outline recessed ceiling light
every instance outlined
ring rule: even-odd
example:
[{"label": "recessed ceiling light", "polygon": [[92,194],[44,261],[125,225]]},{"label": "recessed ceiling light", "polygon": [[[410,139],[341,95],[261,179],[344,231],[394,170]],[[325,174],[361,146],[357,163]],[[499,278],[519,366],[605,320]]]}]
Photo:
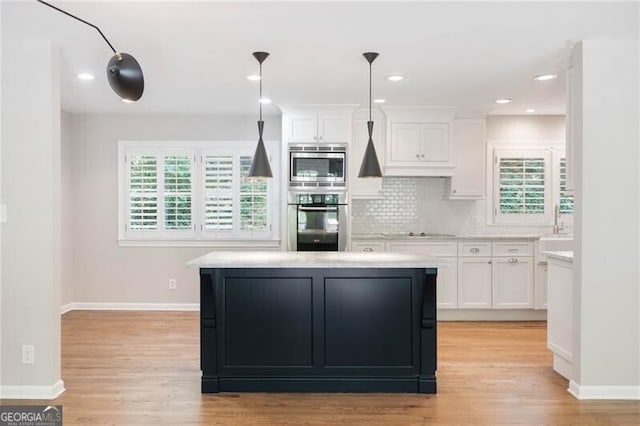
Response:
[{"label": "recessed ceiling light", "polygon": [[78,78],[78,79],[86,81],[94,80],[94,75],[89,73],[80,73],[75,76]]},{"label": "recessed ceiling light", "polygon": [[535,113],[536,110],[534,108],[530,108],[526,110],[526,113]]},{"label": "recessed ceiling light", "polygon": [[495,102],[498,104],[507,104],[512,102],[512,99],[508,98],[504,98],[500,99],[497,99]]},{"label": "recessed ceiling light", "polygon": [[259,101],[260,103],[265,104],[270,104],[271,102],[272,101],[268,98],[261,98]]},{"label": "recessed ceiling light", "polygon": [[533,79],[537,81],[545,81],[554,79],[558,77],[558,75],[556,74],[542,74],[534,77]]},{"label": "recessed ceiling light", "polygon": [[397,82],[402,80],[405,78],[401,75],[391,75],[387,77],[388,80],[393,82]]},{"label": "recessed ceiling light", "polygon": [[376,103],[380,103],[378,104],[384,103],[387,101],[384,99],[374,99],[373,102]]},{"label": "recessed ceiling light", "polygon": [[259,75],[247,75],[245,78],[250,81],[259,81],[261,79]]},{"label": "recessed ceiling light", "polygon": [[121,101],[125,103],[135,103],[135,101],[133,100],[128,99],[124,98],[122,98]]}]

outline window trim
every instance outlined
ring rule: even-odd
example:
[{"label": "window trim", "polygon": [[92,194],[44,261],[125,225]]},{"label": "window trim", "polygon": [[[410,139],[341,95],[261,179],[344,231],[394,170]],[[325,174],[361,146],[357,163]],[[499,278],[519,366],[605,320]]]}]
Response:
[{"label": "window trim", "polygon": [[[272,227],[262,235],[253,236],[238,230],[227,236],[218,234],[217,236],[203,232],[201,227],[204,217],[203,202],[200,198],[204,196],[202,159],[205,152],[213,152],[230,148],[235,152],[240,150],[252,156],[256,142],[244,140],[236,141],[183,141],[179,140],[165,141],[146,141],[120,140],[118,144],[118,191],[117,195],[118,205],[118,231],[117,238],[119,246],[170,247],[280,247],[280,221],[278,217],[280,209],[279,173],[274,173],[274,177],[268,180],[267,223]],[[175,232],[165,230],[149,232],[134,232],[127,230],[129,201],[128,196],[129,175],[125,156],[129,156],[133,153],[153,153],[161,158],[167,153],[178,153],[184,155],[186,151],[195,157],[192,163],[192,230],[186,232],[180,231]],[[278,141],[264,141],[273,170],[279,170]],[[159,173],[158,180],[158,195],[163,198],[164,183]],[[158,204],[159,211],[158,223],[163,225],[164,209],[159,199]],[[234,176],[240,171],[234,162]],[[234,199],[240,195],[234,190]],[[162,165],[162,176],[165,171]]]},{"label": "window trim", "polygon": [[[552,179],[551,171],[553,163],[549,149],[494,149],[493,156],[493,171],[492,175],[493,183],[493,216],[495,224],[512,224],[535,225],[543,225],[548,224],[550,218],[549,205],[553,192],[551,179]],[[502,158],[519,158],[535,158],[540,157],[544,159],[545,165],[544,176],[545,180],[544,187],[544,213],[539,215],[537,214],[504,214],[500,212],[500,189],[498,161]]]},{"label": "window trim", "polygon": [[[515,140],[508,143],[504,143],[493,141],[488,141],[486,155],[487,166],[486,193],[486,226],[491,227],[526,227],[531,229],[546,228],[553,225],[553,210],[556,200],[559,200],[559,167],[559,158],[565,154],[565,141],[561,140],[537,141]],[[495,151],[523,152],[528,151],[548,151],[550,158],[550,162],[545,174],[550,176],[547,181],[547,185],[550,185],[550,189],[546,190],[545,205],[545,222],[533,222],[514,220],[505,222],[496,220],[495,210],[498,206],[499,201],[496,196],[495,173]],[[561,215],[564,225],[572,226],[573,220],[572,215]]]}]

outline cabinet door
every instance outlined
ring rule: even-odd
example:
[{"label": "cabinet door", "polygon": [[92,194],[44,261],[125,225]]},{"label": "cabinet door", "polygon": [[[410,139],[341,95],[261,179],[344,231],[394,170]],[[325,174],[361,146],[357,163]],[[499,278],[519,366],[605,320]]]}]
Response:
[{"label": "cabinet door", "polygon": [[533,308],[533,258],[529,257],[492,258],[492,260],[493,267],[492,280],[493,308],[498,309],[528,309]]},{"label": "cabinet door", "polygon": [[386,160],[390,163],[417,163],[421,161],[420,156],[422,152],[421,129],[419,123],[391,123],[391,137],[389,153],[391,157]]},{"label": "cabinet door", "polygon": [[331,142],[342,143],[346,143],[349,141],[350,123],[350,118],[343,116],[325,116],[321,115],[318,119],[318,141],[327,143]]},{"label": "cabinet door", "polygon": [[454,174],[451,178],[447,186],[448,190],[447,196],[451,199],[480,199],[484,198],[486,182],[485,169],[485,131],[484,120],[455,120],[453,128]]},{"label": "cabinet door", "polygon": [[315,115],[300,115],[290,116],[287,121],[287,142],[317,142],[317,116]]},{"label": "cabinet door", "polygon": [[[349,155],[348,166],[350,171],[349,190],[352,198],[381,198],[382,182],[382,178],[359,178],[358,175],[368,140],[367,120],[363,119],[353,120],[352,140],[349,150]],[[375,124],[374,129],[374,144],[380,165],[384,164],[383,156],[384,136],[384,129],[382,124],[379,119]]]},{"label": "cabinet door", "polygon": [[536,267],[535,285],[534,292],[534,309],[547,309],[547,280],[548,266],[545,262],[544,264],[538,264]]},{"label": "cabinet door", "polygon": [[459,258],[458,263],[458,307],[464,309],[490,309],[492,306],[492,295],[491,271],[492,269],[491,258],[485,257],[476,257],[472,258]]},{"label": "cabinet door", "polygon": [[436,287],[437,307],[440,309],[456,309],[458,305],[457,271],[457,265],[456,258],[442,258],[442,261],[437,264],[437,282]]},{"label": "cabinet door", "polygon": [[419,153],[421,162],[422,161],[445,163],[449,162],[450,158],[449,133],[449,125],[446,123],[425,123],[420,125],[420,130],[421,148]]}]

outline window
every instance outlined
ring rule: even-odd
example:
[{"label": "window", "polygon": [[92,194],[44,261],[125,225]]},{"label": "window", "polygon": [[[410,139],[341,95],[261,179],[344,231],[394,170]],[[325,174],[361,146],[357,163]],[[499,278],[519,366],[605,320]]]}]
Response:
[{"label": "window", "polygon": [[566,158],[560,158],[559,167],[559,202],[560,214],[564,215],[568,215],[573,214],[574,202],[573,193],[566,188],[567,175]]},{"label": "window", "polygon": [[198,241],[207,242],[237,240],[274,239],[277,233],[273,228],[275,207],[277,202],[274,198],[273,179],[248,178],[255,142],[204,142],[179,144],[164,142],[121,142],[119,147],[120,157],[120,240],[141,241]]},{"label": "window", "polygon": [[550,145],[545,149],[495,149],[493,160],[493,223],[500,224],[523,224],[548,225],[553,222],[554,205],[558,204],[562,215],[571,223],[573,211],[573,193],[566,189],[567,172],[566,161],[564,150],[554,148]]},{"label": "window", "polygon": [[548,219],[548,202],[550,198],[549,171],[550,158],[549,151],[543,150],[520,151],[496,150],[494,161],[494,196],[496,200],[496,206],[494,210],[495,223],[519,223],[542,224],[546,223]]}]

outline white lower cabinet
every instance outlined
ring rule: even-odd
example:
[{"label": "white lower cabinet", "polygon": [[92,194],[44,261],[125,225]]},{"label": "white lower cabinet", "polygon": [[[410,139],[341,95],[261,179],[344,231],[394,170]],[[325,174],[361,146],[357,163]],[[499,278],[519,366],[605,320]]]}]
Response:
[{"label": "white lower cabinet", "polygon": [[[533,243],[529,241],[458,241],[445,240],[425,242],[409,241],[378,241],[354,241],[351,245],[351,251],[377,252],[382,251],[421,254],[438,258],[437,297],[438,309],[534,309],[534,270]],[[546,304],[546,294],[536,294],[536,308],[542,303]]]},{"label": "white lower cabinet", "polygon": [[490,257],[460,257],[458,260],[458,308],[463,309],[492,309],[492,268]]},{"label": "white lower cabinet", "polygon": [[493,257],[492,262],[492,306],[496,309],[526,309],[534,307],[533,298],[533,257],[505,257],[499,258]]},{"label": "white lower cabinet", "polygon": [[547,309],[547,283],[548,263],[539,263],[536,267],[535,285],[534,292],[534,309]]},{"label": "white lower cabinet", "polygon": [[387,243],[387,251],[394,252],[417,253],[440,258],[437,265],[437,287],[436,291],[437,301],[437,307],[441,309],[455,309],[458,305],[458,297],[457,256],[457,243],[449,241],[441,241],[439,242],[418,243],[410,242],[395,242]]}]

